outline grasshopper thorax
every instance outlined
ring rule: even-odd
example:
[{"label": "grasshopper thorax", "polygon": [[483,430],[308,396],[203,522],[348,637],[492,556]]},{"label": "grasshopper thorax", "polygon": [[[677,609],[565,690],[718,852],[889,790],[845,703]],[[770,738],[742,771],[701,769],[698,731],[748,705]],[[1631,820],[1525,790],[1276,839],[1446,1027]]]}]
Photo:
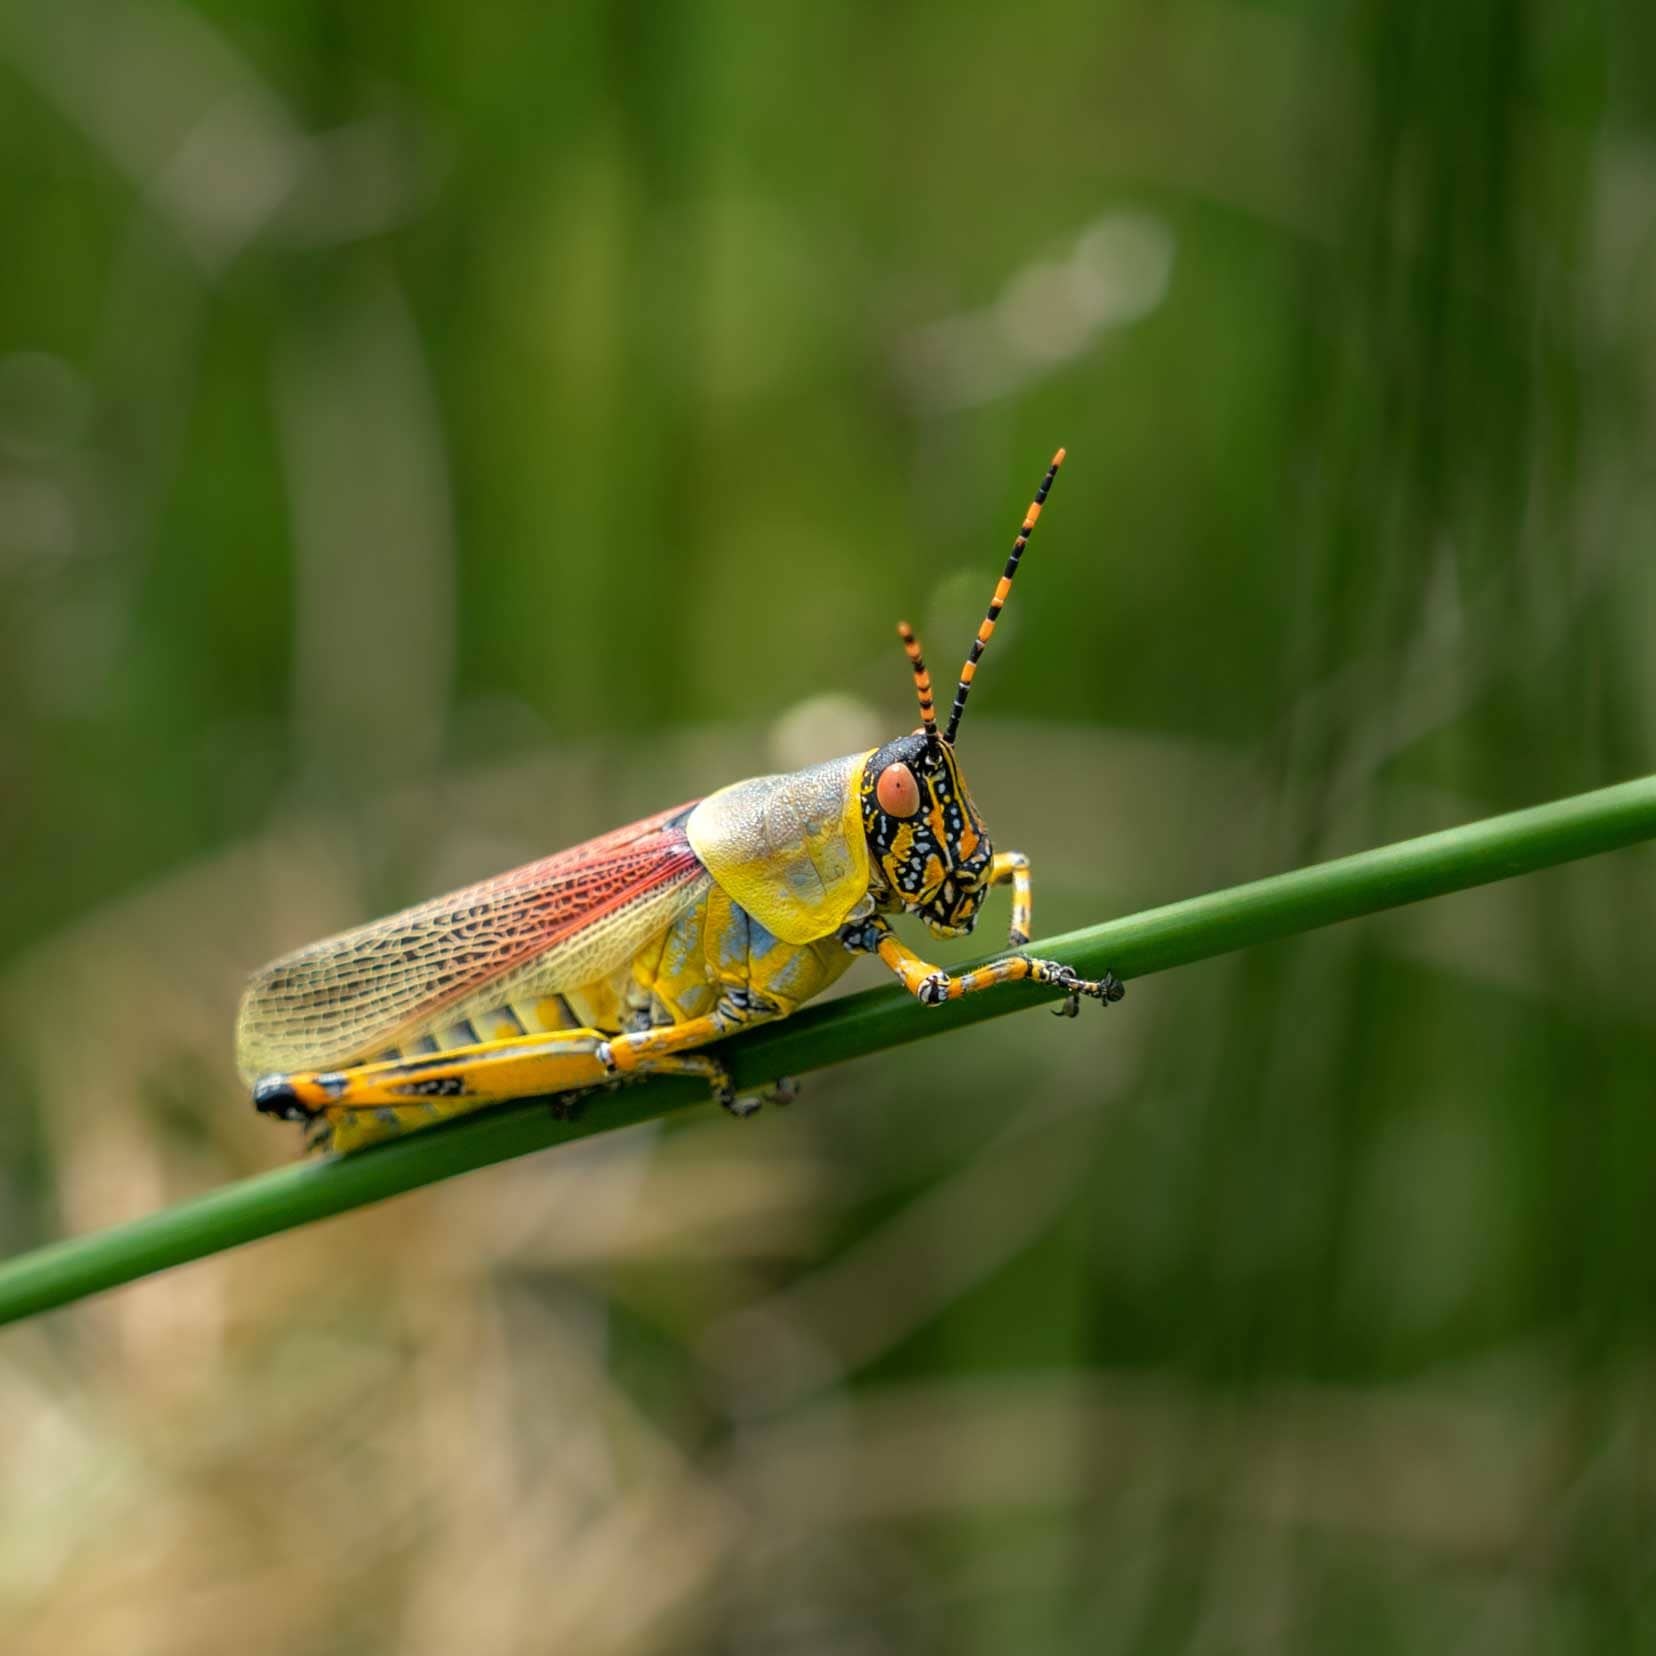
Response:
[{"label": "grasshopper thorax", "polygon": [[985,824],[976,809],[951,744],[923,731],[884,744],[866,762],[861,781],[862,817],[871,852],[891,900],[921,919],[939,937],[963,936],[972,929],[985,892],[993,851]]}]

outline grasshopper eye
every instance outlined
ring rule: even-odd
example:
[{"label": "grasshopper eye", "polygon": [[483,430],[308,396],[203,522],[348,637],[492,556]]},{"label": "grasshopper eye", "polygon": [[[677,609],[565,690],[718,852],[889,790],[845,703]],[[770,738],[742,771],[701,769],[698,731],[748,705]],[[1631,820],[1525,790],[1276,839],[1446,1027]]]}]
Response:
[{"label": "grasshopper eye", "polygon": [[876,785],[876,798],[881,810],[892,817],[909,818],[918,812],[920,801],[918,786],[913,774],[905,764],[897,762],[889,765],[881,772]]}]

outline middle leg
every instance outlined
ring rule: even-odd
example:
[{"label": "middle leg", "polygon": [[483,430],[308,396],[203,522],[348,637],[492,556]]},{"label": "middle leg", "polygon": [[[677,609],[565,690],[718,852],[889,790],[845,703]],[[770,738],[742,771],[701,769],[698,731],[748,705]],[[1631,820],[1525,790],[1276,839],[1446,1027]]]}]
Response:
[{"label": "middle leg", "polygon": [[597,1057],[611,1074],[622,1077],[672,1073],[696,1073],[706,1078],[714,1098],[734,1115],[747,1116],[757,1107],[757,1101],[739,1100],[726,1066],[712,1055],[696,1050],[741,1028],[782,1015],[782,1007],[745,991],[726,991],[710,1014],[611,1038],[598,1046]]},{"label": "middle leg", "polygon": [[1068,993],[1057,1014],[1075,1017],[1083,996],[1108,1004],[1122,999],[1126,987],[1108,970],[1099,980],[1084,980],[1072,967],[1057,961],[1017,954],[961,974],[950,974],[923,959],[902,943],[884,917],[877,915],[842,928],[840,936],[844,947],[852,953],[875,953],[911,994],[924,1005],[937,1005],[1005,983],[1026,980],[1058,986]]}]

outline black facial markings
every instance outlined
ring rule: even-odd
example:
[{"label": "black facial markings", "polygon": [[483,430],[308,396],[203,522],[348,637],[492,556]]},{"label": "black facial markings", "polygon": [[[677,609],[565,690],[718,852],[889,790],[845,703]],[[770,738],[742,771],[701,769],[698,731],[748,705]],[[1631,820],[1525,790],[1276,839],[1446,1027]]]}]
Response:
[{"label": "black facial markings", "polygon": [[[973,807],[950,750],[921,733],[890,741],[869,759],[860,781],[860,799],[865,832],[887,883],[904,907],[935,925],[969,930],[982,898],[981,881],[993,855],[987,831]],[[877,780],[892,763],[906,764],[920,789],[920,806],[914,816],[895,818],[879,808]],[[970,856],[962,855],[961,844],[969,830],[978,840]],[[928,886],[936,868],[943,869],[943,878]],[[941,835],[933,819],[941,818]]]}]

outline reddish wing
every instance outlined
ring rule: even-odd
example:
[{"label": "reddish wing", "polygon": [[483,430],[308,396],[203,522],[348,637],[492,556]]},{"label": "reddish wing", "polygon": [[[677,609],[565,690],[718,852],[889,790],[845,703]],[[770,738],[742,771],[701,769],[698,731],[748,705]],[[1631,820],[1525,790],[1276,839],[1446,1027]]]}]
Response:
[{"label": "reddish wing", "polygon": [[637,905],[658,908],[703,871],[681,827],[675,824],[690,808],[683,805],[503,874],[300,950],[263,968],[248,985],[238,1020],[238,1065],[246,1075],[356,1063],[435,1023],[443,1013],[587,933],[616,922]]}]

